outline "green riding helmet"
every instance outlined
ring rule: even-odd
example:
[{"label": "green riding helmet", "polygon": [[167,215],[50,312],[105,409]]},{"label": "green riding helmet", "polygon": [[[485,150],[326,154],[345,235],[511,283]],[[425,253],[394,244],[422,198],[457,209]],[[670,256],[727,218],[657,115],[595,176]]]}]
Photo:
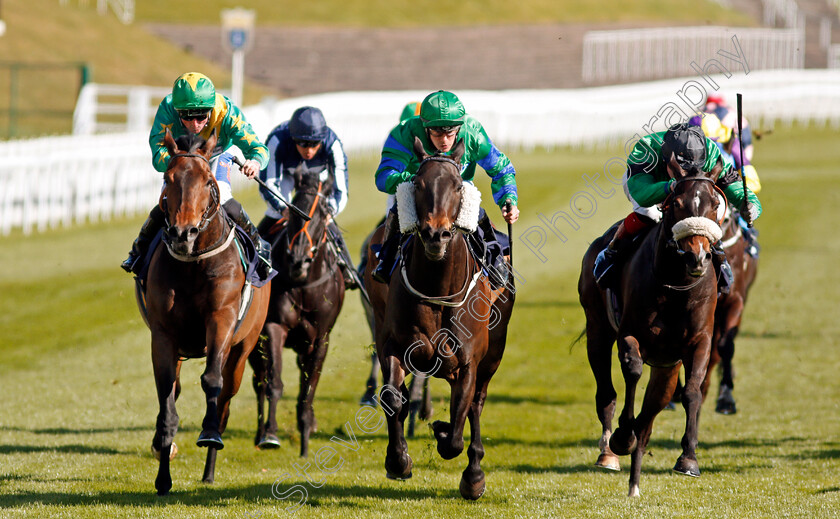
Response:
[{"label": "green riding helmet", "polygon": [[424,128],[454,127],[462,125],[465,117],[465,110],[463,105],[456,95],[447,91],[441,90],[428,95],[422,102],[420,109],[420,117],[423,123]]},{"label": "green riding helmet", "polygon": [[215,106],[215,89],[211,80],[206,76],[200,73],[190,72],[184,74],[177,79],[173,85],[172,96],[173,107],[179,111],[185,110],[189,111],[210,110]]}]

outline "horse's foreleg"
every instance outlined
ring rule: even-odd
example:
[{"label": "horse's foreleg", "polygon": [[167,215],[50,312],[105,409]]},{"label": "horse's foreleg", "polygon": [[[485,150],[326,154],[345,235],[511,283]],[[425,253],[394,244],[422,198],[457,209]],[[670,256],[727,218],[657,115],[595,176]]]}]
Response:
[{"label": "horse's foreleg", "polygon": [[639,487],[642,462],[651,435],[654,419],[669,403],[677,383],[681,367],[678,363],[676,366],[665,368],[652,367],[649,382],[645,394],[640,412],[635,419],[634,432],[637,438],[637,445],[631,456],[631,462],[629,486],[629,497],[640,496]]},{"label": "horse's foreleg", "polygon": [[721,375],[718,398],[716,404],[716,412],[723,414],[736,414],[736,403],[732,393],[734,389],[734,378],[732,361],[734,356],[734,341],[739,329],[744,303],[743,298],[739,295],[727,314],[725,323],[725,332],[717,347],[720,355]]},{"label": "horse's foreleg", "polygon": [[284,391],[284,386],[282,380],[282,350],[287,337],[288,331],[285,327],[272,323],[266,323],[266,329],[269,339],[266,345],[267,369],[266,393],[268,400],[267,416],[263,436],[259,438],[258,448],[265,449],[279,448],[280,444],[277,434],[278,427],[277,420],[277,408]]},{"label": "horse's foreleg", "polygon": [[297,361],[300,372],[300,385],[297,406],[297,423],[301,441],[300,456],[307,458],[310,435],[316,427],[313,404],[316,387],[319,381],[324,361],[327,354],[329,335],[316,340],[311,353],[304,355],[298,354]]},{"label": "horse's foreleg", "polygon": [[437,443],[437,450],[443,459],[453,459],[463,451],[464,445],[463,432],[468,412],[473,401],[476,388],[476,372],[477,368],[474,363],[462,368],[459,377],[451,385],[450,423],[435,421],[432,426]]},{"label": "horse's foreleg", "polygon": [[[207,354],[205,370],[201,377],[201,386],[206,396],[206,410],[202,425],[202,430],[197,441],[199,447],[213,447],[220,450],[224,447],[220,431],[220,419],[221,415],[220,400],[223,383],[222,371],[227,359],[233,325],[226,326],[221,323],[226,322],[224,318],[216,315],[207,322],[206,340],[207,348]],[[231,311],[230,321],[235,323],[235,314]]]},{"label": "horse's foreleg", "polygon": [[586,332],[587,336],[587,348],[588,360],[596,382],[596,412],[602,427],[602,433],[599,443],[600,452],[595,466],[611,470],[620,470],[619,457],[609,448],[609,441],[612,434],[612,425],[616,404],[617,395],[613,384],[611,370],[612,345],[614,341],[614,334],[610,334],[597,326],[588,323]]},{"label": "horse's foreleg", "polygon": [[460,494],[466,499],[475,500],[481,497],[485,491],[485,475],[481,468],[480,463],[485,453],[480,434],[480,418],[486,397],[489,377],[482,384],[477,385],[474,397],[468,412],[468,417],[470,424],[470,442],[467,452],[469,460],[468,466],[463,472],[459,487]]},{"label": "horse's foreleg", "polygon": [[381,407],[385,413],[388,426],[388,434],[389,438],[385,460],[386,476],[391,479],[403,480],[411,477],[412,461],[407,451],[407,444],[404,436],[403,423],[406,417],[408,406],[404,405],[409,402],[406,388],[404,383],[405,373],[398,358],[394,356],[387,356],[380,360],[384,384],[381,389],[379,397]]},{"label": "horse's foreleg", "polygon": [[153,355],[153,368],[159,405],[159,411],[156,422],[156,429],[152,444],[153,451],[159,452],[159,469],[155,482],[155,486],[158,495],[167,495],[172,486],[172,481],[170,471],[170,462],[173,452],[173,441],[178,425],[178,417],[175,406],[177,390],[178,357],[175,349],[161,346],[153,339],[152,347]]},{"label": "horse's foreleg", "polygon": [[618,455],[625,455],[631,453],[636,447],[637,439],[634,432],[634,404],[637,385],[643,370],[643,361],[641,357],[638,340],[631,336],[619,337],[618,344],[618,353],[622,372],[625,383],[625,397],[624,406],[618,419],[618,427],[609,439],[609,448]]},{"label": "horse's foreleg", "polygon": [[711,338],[711,333],[703,333],[694,345],[692,355],[684,361],[685,365],[686,379],[682,403],[686,414],[686,426],[684,435],[681,441],[682,453],[674,467],[674,471],[683,474],[696,477],[700,475],[699,465],[696,459],[696,449],[698,442],[699,419],[702,402],[702,395],[700,386],[706,374],[708,363]]}]

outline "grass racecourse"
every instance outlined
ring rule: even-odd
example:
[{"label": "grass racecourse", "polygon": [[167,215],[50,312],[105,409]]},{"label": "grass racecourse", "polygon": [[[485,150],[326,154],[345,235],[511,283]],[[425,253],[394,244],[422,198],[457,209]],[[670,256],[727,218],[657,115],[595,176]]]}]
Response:
[{"label": "grass racecourse", "polygon": [[[172,465],[174,484],[170,497],[156,498],[153,485],[157,466],[149,452],[157,410],[150,358],[150,336],[135,307],[132,279],[118,268],[143,218],[137,217],[0,240],[0,518],[44,518],[447,517],[693,517],[716,518],[840,517],[840,323],[837,319],[840,245],[832,226],[840,205],[840,149],[837,129],[779,128],[756,144],[756,164],[762,179],[761,262],[736,349],[736,416],[717,415],[708,401],[702,415],[698,456],[703,476],[694,480],[672,473],[684,427],[683,410],[659,415],[643,468],[640,499],[627,499],[629,457],[618,474],[595,470],[599,429],[594,407],[594,385],[583,344],[571,345],[585,324],[575,291],[580,261],[587,242],[629,211],[629,202],[602,176],[603,165],[620,149],[510,152],[519,172],[522,218],[515,226],[514,264],[523,275],[504,360],[491,384],[482,422],[487,492],[477,503],[461,500],[457,487],[467,456],[442,461],[424,424],[409,445],[415,476],[404,483],[386,480],[383,465],[387,438],[385,426],[369,434],[358,429],[354,419],[367,372],[370,341],[357,293],[350,293],[336,327],[315,402],[320,429],[310,444],[314,453],[334,436],[347,440],[349,422],[358,443],[353,449],[337,446],[340,457],[328,475],[298,457],[298,438],[294,423],[297,371],[292,355],[284,356],[285,395],[280,408],[282,448],[272,453],[254,450],[255,401],[247,378],[235,399],[213,486],[200,483],[205,451],[195,446],[203,411],[200,359],[187,362],[182,373],[184,390],[178,403],[181,425],[176,440],[181,452]],[[372,187],[373,157],[351,159],[351,203],[340,219],[353,251],[380,214],[384,199]],[[539,216],[570,210],[576,207],[575,227],[559,223],[565,241],[546,228]],[[448,415],[448,388],[443,381],[433,380],[435,419]],[[263,213],[255,188],[238,194],[255,220]],[[581,177],[602,174],[594,181],[610,197],[602,197]],[[524,235],[541,248],[542,260],[520,239]],[[489,200],[486,176],[479,184]]]}]

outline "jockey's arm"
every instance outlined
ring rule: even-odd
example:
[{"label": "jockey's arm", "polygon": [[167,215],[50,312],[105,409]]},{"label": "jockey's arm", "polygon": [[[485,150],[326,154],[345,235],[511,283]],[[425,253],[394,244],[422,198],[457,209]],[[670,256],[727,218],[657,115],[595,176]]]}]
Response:
[{"label": "jockey's arm", "polygon": [[328,153],[330,156],[333,167],[334,185],[332,196],[329,201],[330,209],[333,216],[336,216],[344,210],[348,201],[348,190],[349,180],[347,172],[347,158],[339,139],[335,139]]}]

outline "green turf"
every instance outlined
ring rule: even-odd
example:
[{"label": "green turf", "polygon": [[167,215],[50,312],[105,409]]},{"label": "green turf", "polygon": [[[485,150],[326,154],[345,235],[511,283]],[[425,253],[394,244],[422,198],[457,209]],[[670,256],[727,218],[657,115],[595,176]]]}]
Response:
[{"label": "green turf", "polygon": [[[544,263],[517,239],[513,258],[523,277],[504,360],[490,387],[482,424],[488,492],[476,503],[461,500],[457,488],[467,455],[446,462],[439,458],[425,424],[408,446],[414,461],[414,478],[402,483],[384,478],[385,428],[366,435],[353,425],[359,445],[355,453],[338,446],[344,465],[328,476],[310,466],[317,488],[296,474],[298,443],[294,422],[297,372],[292,355],[283,357],[287,393],[280,405],[281,450],[261,453],[252,447],[256,409],[248,382],[232,402],[232,414],[213,485],[200,484],[204,451],[194,446],[203,413],[203,397],[199,383],[202,361],[188,361],[182,374],[184,390],[178,404],[181,426],[176,440],[182,452],[172,464],[173,492],[163,500],[154,496],[155,463],[148,452],[156,413],[148,333],[134,305],[132,279],[117,268],[140,224],[140,217],[22,237],[17,234],[0,241],[0,518],[81,518],[386,517],[693,517],[716,518],[840,517],[840,387],[836,380],[840,327],[836,318],[838,242],[831,237],[838,204],[836,130],[779,128],[756,145],[765,214],[758,222],[762,252],[758,278],[749,302],[735,359],[738,415],[721,416],[707,403],[702,416],[698,455],[703,476],[696,480],[672,474],[684,425],[682,410],[658,416],[643,468],[640,499],[627,499],[628,457],[620,474],[595,470],[599,427],[594,410],[594,384],[583,344],[571,345],[584,326],[575,288],[580,258],[588,242],[630,209],[620,192],[599,201],[593,216],[573,218],[578,228],[560,227],[565,242],[545,228]],[[537,236],[541,219],[574,206],[586,215],[585,193],[598,197],[581,176],[596,174],[613,151],[511,152],[520,175],[522,219],[513,234]],[[353,420],[368,368],[369,338],[356,292],[350,294],[336,328],[315,403],[320,429],[310,442],[313,455]],[[353,252],[381,212],[384,200],[371,186],[374,157],[351,159],[351,203],[340,219]],[[301,484],[308,492],[305,507],[292,515],[284,509],[293,502],[272,497],[272,483],[285,475],[277,494]],[[446,383],[432,381],[436,419],[448,414]],[[255,220],[262,211],[254,190],[238,194]],[[479,182],[488,199],[487,181]]]}]

